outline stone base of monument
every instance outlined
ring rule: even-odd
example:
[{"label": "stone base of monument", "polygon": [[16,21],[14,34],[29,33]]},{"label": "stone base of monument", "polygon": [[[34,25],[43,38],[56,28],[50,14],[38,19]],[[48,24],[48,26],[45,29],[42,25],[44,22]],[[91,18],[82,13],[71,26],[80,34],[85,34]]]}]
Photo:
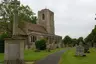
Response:
[{"label": "stone base of monument", "polygon": [[6,39],[5,40],[5,46],[4,59],[4,64],[24,64],[24,45],[25,39],[19,38],[8,38]]}]

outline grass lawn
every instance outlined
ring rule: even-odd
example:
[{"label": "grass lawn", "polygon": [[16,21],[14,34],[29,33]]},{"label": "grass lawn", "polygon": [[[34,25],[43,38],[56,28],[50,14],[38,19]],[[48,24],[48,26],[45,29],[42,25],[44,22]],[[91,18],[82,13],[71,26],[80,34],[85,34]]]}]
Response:
[{"label": "grass lawn", "polygon": [[[42,51],[40,52],[35,52],[32,50],[25,50],[24,53],[24,60],[27,61],[33,61],[38,60],[47,56],[50,54],[60,50],[63,50],[61,49],[54,49],[56,50],[51,50],[51,52]],[[2,53],[0,53],[0,62],[3,61],[4,61],[4,54]]]},{"label": "grass lawn", "polygon": [[90,49],[90,52],[92,53],[85,54],[88,56],[84,57],[77,57],[73,56],[75,55],[75,49],[72,49],[65,52],[62,57],[59,64],[96,64],[96,49],[92,49],[94,48]]},{"label": "grass lawn", "polygon": [[0,53],[0,62],[4,60],[4,54],[2,53]]}]

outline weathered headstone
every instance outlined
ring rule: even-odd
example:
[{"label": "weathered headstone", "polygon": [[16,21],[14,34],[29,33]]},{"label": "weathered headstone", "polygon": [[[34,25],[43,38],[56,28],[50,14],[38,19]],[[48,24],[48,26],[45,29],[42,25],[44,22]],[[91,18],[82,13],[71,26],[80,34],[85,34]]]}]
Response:
[{"label": "weathered headstone", "polygon": [[96,48],[96,43],[93,44],[94,48]]},{"label": "weathered headstone", "polygon": [[84,52],[84,48],[82,42],[80,42],[79,45],[76,45],[76,56],[85,56]]},{"label": "weathered headstone", "polygon": [[52,51],[51,50],[51,44],[47,44],[47,48],[46,46],[48,52]]},{"label": "weathered headstone", "polygon": [[90,53],[89,50],[89,45],[88,44],[84,44],[84,53]]}]

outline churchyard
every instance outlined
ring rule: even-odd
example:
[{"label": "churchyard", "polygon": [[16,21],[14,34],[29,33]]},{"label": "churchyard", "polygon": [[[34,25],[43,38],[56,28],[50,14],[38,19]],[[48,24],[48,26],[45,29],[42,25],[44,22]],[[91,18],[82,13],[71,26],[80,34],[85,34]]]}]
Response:
[{"label": "churchyard", "polygon": [[[1,18],[0,19],[0,52],[3,52],[1,53],[0,54],[0,64],[28,64],[25,62],[29,62],[31,64],[35,63],[36,64],[72,64],[96,64],[96,42],[96,25],[95,27],[89,35],[85,38],[82,37],[76,38],[75,39],[70,37],[71,36],[67,35],[62,39],[62,36],[60,36],[55,34],[54,17],[54,12],[48,9],[43,9],[39,11],[38,12],[38,18],[34,14],[30,7],[26,6],[20,6],[20,1],[16,0],[9,1],[5,0],[0,5],[0,12],[2,12],[2,13],[0,13]],[[3,13],[4,13],[4,15],[2,14]],[[38,20],[38,23],[37,21]],[[27,22],[28,21],[30,22]]]}]

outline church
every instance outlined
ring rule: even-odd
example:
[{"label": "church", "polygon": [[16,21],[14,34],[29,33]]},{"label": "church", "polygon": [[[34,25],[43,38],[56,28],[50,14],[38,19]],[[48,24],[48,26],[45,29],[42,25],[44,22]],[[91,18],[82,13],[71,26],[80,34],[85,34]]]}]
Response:
[{"label": "church", "polygon": [[46,38],[47,40],[47,45],[50,45],[50,43],[52,48],[56,48],[57,46],[60,47],[62,39],[62,37],[58,35],[55,35],[55,31],[54,20],[54,12],[53,12],[48,9],[43,9],[39,11],[38,12],[38,17],[37,24],[34,24],[27,22],[25,24],[24,30],[22,30],[24,34],[25,32],[27,36],[27,42],[25,44],[25,48],[30,48],[28,49],[33,48],[35,48],[35,41],[38,40],[43,39],[41,38]]}]

